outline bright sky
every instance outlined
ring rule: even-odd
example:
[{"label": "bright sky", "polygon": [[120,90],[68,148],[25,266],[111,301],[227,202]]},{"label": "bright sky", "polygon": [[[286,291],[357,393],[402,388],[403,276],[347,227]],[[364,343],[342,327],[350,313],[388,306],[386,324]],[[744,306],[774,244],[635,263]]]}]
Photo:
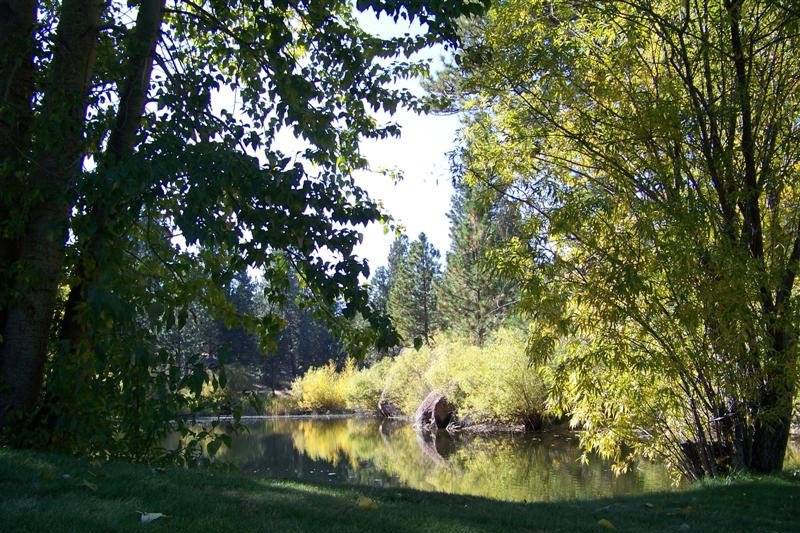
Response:
[{"label": "bright sky", "polygon": [[[398,139],[364,142],[362,148],[372,170],[396,169],[402,172],[404,178],[396,184],[391,177],[372,171],[361,171],[356,176],[358,184],[368,191],[371,197],[382,204],[384,208],[410,237],[415,238],[421,232],[425,232],[442,254],[449,248],[449,230],[446,215],[449,208],[452,190],[447,153],[451,150],[458,121],[456,116],[421,116],[406,112],[396,115],[395,120],[402,125],[402,136]],[[373,272],[377,267],[386,263],[390,245],[394,237],[393,231],[387,234],[381,225],[373,224],[366,228],[363,244],[357,248],[357,254],[367,259]]]},{"label": "bright sky", "polygon": [[[416,238],[420,232],[425,232],[431,241],[444,255],[449,247],[449,228],[446,214],[449,210],[452,188],[449,170],[448,154],[453,148],[459,121],[456,115],[419,115],[404,110],[397,113],[392,119],[402,127],[401,138],[362,142],[362,150],[369,163],[370,171],[363,171],[356,174],[357,183],[368,191],[371,197],[382,204],[384,209],[411,238]],[[385,233],[382,225],[374,224],[366,228],[362,245],[357,248],[357,254],[368,260],[372,273],[379,266],[386,264],[389,248],[394,238],[394,233]],[[419,28],[383,17],[379,20],[370,13],[359,15],[359,19],[367,31],[385,37],[419,32]],[[440,47],[428,51],[424,57],[432,59],[434,69],[441,65],[445,51]],[[404,178],[397,184],[392,177],[382,174],[380,170],[397,170]],[[421,93],[420,81],[416,80],[403,84],[413,91]]]}]

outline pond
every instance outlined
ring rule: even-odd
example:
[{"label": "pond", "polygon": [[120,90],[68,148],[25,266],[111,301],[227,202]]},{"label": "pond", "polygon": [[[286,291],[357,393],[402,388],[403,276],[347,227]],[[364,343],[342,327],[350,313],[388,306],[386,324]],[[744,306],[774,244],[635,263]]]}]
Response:
[{"label": "pond", "polygon": [[284,419],[251,420],[248,433],[233,436],[232,447],[220,449],[218,458],[230,462],[246,471],[275,477],[314,482],[355,484],[388,487],[408,487],[413,489],[471,495],[511,501],[546,501],[605,497],[675,489],[665,468],[659,464],[643,463],[619,476],[614,474],[609,463],[596,458],[582,464],[576,435],[565,431],[539,434],[463,435],[452,437],[441,431],[435,439],[421,437],[407,424],[396,421],[359,418],[319,419]]}]

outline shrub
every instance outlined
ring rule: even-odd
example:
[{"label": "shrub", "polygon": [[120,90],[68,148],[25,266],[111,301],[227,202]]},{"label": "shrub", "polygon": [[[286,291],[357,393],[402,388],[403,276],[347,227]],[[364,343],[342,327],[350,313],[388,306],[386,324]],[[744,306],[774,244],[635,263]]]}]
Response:
[{"label": "shrub", "polygon": [[384,389],[387,375],[394,361],[390,358],[385,358],[377,361],[371,366],[353,373],[348,384],[346,401],[348,408],[358,411],[365,412],[374,412],[376,411]]},{"label": "shrub", "polygon": [[355,372],[355,367],[352,360],[348,360],[342,372],[337,372],[335,362],[329,361],[325,366],[310,368],[303,376],[296,378],[292,385],[291,394],[297,401],[298,406],[302,409],[312,411],[340,411],[346,409],[349,384]]},{"label": "shrub", "polygon": [[514,328],[504,328],[497,331],[487,344],[481,347],[473,345],[464,337],[441,335],[435,346],[425,346],[418,350],[407,348],[394,358],[385,358],[366,368],[357,371],[351,360],[338,374],[332,363],[320,368],[313,368],[293,384],[292,394],[302,409],[318,411],[350,409],[373,413],[382,397],[392,403],[406,415],[411,416],[428,393],[433,390],[441,391],[462,415],[480,423],[523,424],[532,430],[541,424],[546,408],[547,390],[539,368],[532,364],[527,354],[525,332]]},{"label": "shrub", "polygon": [[383,394],[386,399],[397,407],[405,414],[410,415],[414,413],[418,405],[431,389],[425,377],[425,373],[434,356],[433,351],[430,347],[424,346],[418,350],[407,348],[394,358],[391,366],[386,375]]},{"label": "shrub", "polygon": [[457,367],[461,372],[468,369],[459,381],[464,394],[464,399],[460,407],[465,412],[479,420],[501,423],[514,423],[523,424],[530,429],[538,429],[542,422],[546,407],[547,390],[538,368],[532,364],[526,350],[526,337],[523,332],[511,329],[501,329],[483,349],[464,350],[463,361]]}]

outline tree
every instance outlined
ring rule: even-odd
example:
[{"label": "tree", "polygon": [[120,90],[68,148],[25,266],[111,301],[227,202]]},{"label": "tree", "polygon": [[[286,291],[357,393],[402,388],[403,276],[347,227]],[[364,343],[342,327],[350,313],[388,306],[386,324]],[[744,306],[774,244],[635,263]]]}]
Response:
[{"label": "tree", "polygon": [[[209,339],[209,347],[213,345],[213,354],[226,362],[234,359],[240,362],[252,364],[259,364],[264,354],[260,348],[257,336],[236,321],[231,321],[227,324],[223,321],[217,321],[213,339]],[[250,278],[246,271],[240,271],[235,276],[227,291],[228,302],[232,305],[235,316],[240,317],[252,316],[256,314],[257,296],[257,286]]]},{"label": "tree", "polygon": [[390,292],[392,280],[389,269],[386,267],[382,266],[377,268],[370,282],[370,300],[376,309],[380,309],[386,311],[388,307],[388,297]]},{"label": "tree", "polygon": [[280,310],[283,326],[274,348],[267,353],[263,361],[265,375],[269,375],[273,388],[280,384],[288,386],[293,379],[302,374],[311,366],[320,366],[331,360],[342,362],[346,356],[343,344],[334,334],[330,325],[316,313],[336,315],[335,305],[325,310],[313,307],[313,295],[305,288],[301,287],[298,279],[292,275],[287,292],[287,296]]},{"label": "tree", "polygon": [[399,234],[391,244],[386,267],[378,267],[370,282],[370,299],[376,309],[387,310],[390,291],[402,263],[405,259],[408,253],[408,237],[403,234]]},{"label": "tree", "polygon": [[[379,210],[354,183],[350,172],[364,163],[357,149],[361,138],[382,138],[398,133],[396,124],[375,124],[372,112],[421,107],[408,92],[392,87],[391,81],[423,70],[421,63],[401,60],[435,42],[454,42],[454,19],[483,9],[477,2],[357,2],[358,9],[420,22],[425,29],[420,36],[381,40],[360,29],[350,3],[278,0],[273,3],[145,0],[133,3],[72,0],[48,3],[18,0],[0,8],[0,176],[3,190],[0,213],[0,426],[12,436],[39,420],[61,419],[57,428],[80,427],[63,421],[94,417],[86,424],[88,443],[65,434],[56,439],[64,446],[141,457],[151,453],[191,390],[196,398],[209,375],[199,366],[191,379],[173,372],[178,360],[155,342],[153,331],[184,327],[193,305],[200,304],[219,315],[230,314],[223,289],[246,265],[263,269],[280,299],[280,283],[295,269],[326,306],[341,301],[343,316],[360,312],[376,326],[386,321],[369,307],[357,277],[368,274],[368,266],[351,255],[361,236],[355,226],[380,218]],[[284,131],[306,142],[295,159],[274,148],[274,138]],[[276,316],[256,319],[264,332],[276,334],[280,322]],[[332,250],[334,259],[322,260],[317,250]]]},{"label": "tree", "polygon": [[406,343],[413,342],[414,346],[423,343],[431,345],[434,331],[439,327],[439,318],[437,305],[436,286],[441,276],[438,251],[428,240],[424,233],[420,233],[418,239],[410,243],[407,254],[400,261],[390,289],[388,304],[389,313],[395,326]]},{"label": "tree", "polygon": [[509,314],[517,299],[515,278],[503,275],[494,264],[492,253],[515,235],[516,206],[501,196],[493,195],[489,202],[495,205],[484,206],[478,190],[458,185],[452,199],[452,205],[449,215],[451,230],[451,249],[447,256],[447,267],[438,289],[438,300],[442,322],[448,327],[464,335],[481,347],[490,333],[496,329]]},{"label": "tree", "polygon": [[551,338],[540,346],[559,347],[554,396],[583,428],[583,444],[625,465],[630,456],[661,456],[692,478],[740,469],[766,473],[782,468],[797,380],[797,295],[795,281],[800,253],[798,195],[800,92],[797,30],[800,14],[787,2],[728,1],[699,3],[666,0],[590,2],[526,0],[502,3],[466,35],[469,45],[441,88],[453,105],[470,109],[461,157],[472,182],[497,189],[526,208],[528,241],[537,244],[537,253],[527,257],[512,246],[507,250],[527,293],[538,292],[542,300],[527,308],[541,323],[536,336]]}]

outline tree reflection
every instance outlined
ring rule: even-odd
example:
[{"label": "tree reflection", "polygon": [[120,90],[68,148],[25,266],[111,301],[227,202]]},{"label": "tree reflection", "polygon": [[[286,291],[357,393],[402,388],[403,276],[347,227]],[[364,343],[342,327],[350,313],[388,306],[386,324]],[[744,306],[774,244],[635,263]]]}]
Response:
[{"label": "tree reflection", "polygon": [[642,463],[621,476],[614,476],[609,464],[597,458],[582,462],[576,439],[572,433],[528,435],[449,435],[445,433],[418,435],[408,424],[366,419],[342,419],[328,420],[310,419],[305,420],[270,420],[253,427],[249,434],[235,437],[232,447],[225,453],[225,459],[237,463],[244,468],[268,472],[275,475],[307,479],[401,486],[424,490],[473,495],[513,501],[543,501],[592,498],[668,489],[674,486],[666,470],[658,464]]}]

